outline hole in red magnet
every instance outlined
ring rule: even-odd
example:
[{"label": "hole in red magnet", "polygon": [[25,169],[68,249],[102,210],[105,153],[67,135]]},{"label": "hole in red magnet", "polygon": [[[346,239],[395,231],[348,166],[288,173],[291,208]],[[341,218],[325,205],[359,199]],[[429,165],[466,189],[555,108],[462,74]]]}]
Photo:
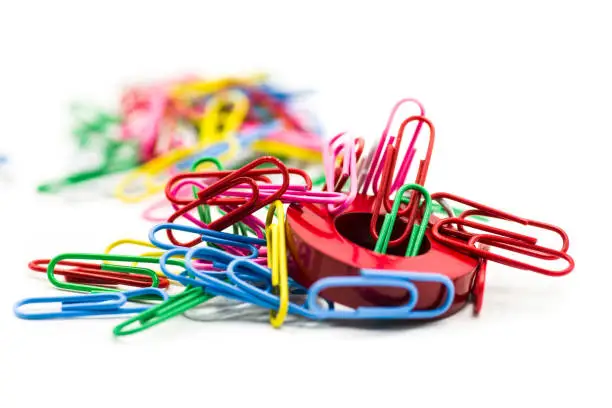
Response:
[{"label": "hole in red magnet", "polygon": [[[362,247],[373,251],[377,240],[370,234],[369,225],[373,214],[361,212],[343,213],[335,218],[335,227],[340,235],[354,243]],[[393,255],[403,257],[406,251],[408,243],[408,238],[400,244],[394,247],[389,247],[387,251],[387,255]],[[406,228],[406,222],[401,219],[397,219],[391,236],[391,240],[398,238]],[[421,247],[418,256],[426,253],[430,250],[431,245],[426,235],[423,239]],[[380,216],[377,223],[377,230],[379,231],[385,218]]]}]

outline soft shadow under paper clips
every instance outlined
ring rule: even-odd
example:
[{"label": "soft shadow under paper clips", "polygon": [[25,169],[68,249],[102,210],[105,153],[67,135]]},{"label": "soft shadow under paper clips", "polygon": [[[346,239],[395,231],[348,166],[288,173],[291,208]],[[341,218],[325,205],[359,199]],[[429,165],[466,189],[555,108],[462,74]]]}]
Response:
[{"label": "soft shadow under paper clips", "polygon": [[[238,321],[256,323],[267,323],[270,317],[268,309],[264,309],[258,306],[228,299],[217,297],[184,313],[183,316],[194,321],[207,322]],[[332,327],[347,328],[358,330],[369,330],[400,331],[409,330],[424,326],[425,322],[405,320],[385,320],[381,321],[363,320],[351,320],[331,319],[324,321],[317,321],[294,315],[288,315],[283,325],[295,327],[314,328]],[[303,304],[304,296],[291,296],[291,303]]]},{"label": "soft shadow under paper clips", "polygon": [[[228,299],[220,298],[214,298],[202,305],[189,310],[182,315],[191,320],[204,322],[227,321],[232,320],[261,323],[269,322],[270,316],[270,311],[261,307]],[[296,327],[313,327],[322,325],[322,323],[304,318],[300,316],[288,315],[284,324]],[[291,297],[291,302],[300,304],[305,300],[303,296]]]}]

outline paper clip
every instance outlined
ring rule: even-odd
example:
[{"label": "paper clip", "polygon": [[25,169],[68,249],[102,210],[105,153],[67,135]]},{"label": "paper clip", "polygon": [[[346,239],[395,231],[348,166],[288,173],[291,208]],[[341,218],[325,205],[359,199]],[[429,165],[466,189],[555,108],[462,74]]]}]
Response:
[{"label": "paper clip", "polygon": [[[122,245],[126,245],[126,244],[143,247],[153,249],[157,249],[157,247],[149,242],[128,238],[123,238],[125,239],[120,239],[108,245],[104,251],[104,254],[108,254],[114,249]],[[147,255],[150,256],[161,256],[162,252],[156,252],[155,254]],[[134,266],[138,264],[138,261],[133,263]],[[104,263],[109,263],[105,261]]]},{"label": "paper clip", "polygon": [[[235,140],[236,146],[236,150],[231,157],[238,156],[238,151],[243,151],[252,147],[253,143],[266,137],[273,132],[278,130],[280,123],[277,119],[274,121],[269,123],[253,125],[244,125],[237,133],[228,135],[231,140]],[[194,161],[204,157],[210,157],[210,153],[206,151],[195,153],[194,154],[175,164],[176,171],[188,171],[192,166]],[[275,155],[273,151],[271,155]]]},{"label": "paper clip", "polygon": [[[444,275],[432,273],[416,273],[410,272],[362,269],[360,276],[348,276],[326,277],[315,282],[309,289],[307,300],[308,309],[319,319],[432,319],[443,315],[451,306],[455,295],[453,281]],[[401,306],[370,307],[362,306],[350,311],[338,310],[324,310],[318,306],[316,299],[323,290],[327,289],[347,286],[358,287],[395,287],[405,289],[409,295],[407,303]],[[434,309],[426,310],[413,310],[418,301],[418,288],[412,283],[416,281],[440,283],[445,289],[445,297],[441,305]]]},{"label": "paper clip", "polygon": [[[344,152],[338,151],[334,176],[333,176],[335,188],[334,191],[342,191],[346,183],[352,175],[352,172],[357,172],[357,180],[359,177],[360,166],[362,162],[363,164],[362,155],[365,144],[365,140],[360,137],[353,139],[355,155],[356,166],[349,166],[348,172],[344,170],[345,160]],[[357,190],[359,190],[358,179],[357,181]],[[326,179],[322,182],[325,183]]]},{"label": "paper clip", "polygon": [[[211,164],[215,166],[218,171],[222,170],[222,165],[219,160],[213,157],[203,157],[193,162],[191,168],[191,172],[197,171],[198,167],[203,164]],[[199,217],[202,222],[207,224],[211,222],[211,218],[210,209],[208,205],[203,205],[197,207]],[[194,199],[198,199],[198,191],[196,187],[193,187],[192,190]]]},{"label": "paper clip", "polygon": [[113,333],[116,336],[123,336],[137,333],[163,322],[205,302],[214,296],[205,293],[202,287],[187,287],[184,291],[179,294],[169,297],[169,299],[121,323],[114,328]]},{"label": "paper clip", "polygon": [[[243,124],[250,106],[248,97],[243,92],[236,90],[232,90],[223,92],[209,100],[205,108],[205,114],[202,118],[200,125],[200,142],[207,141],[216,143],[226,139],[237,132]],[[228,113],[226,108],[229,102],[233,108]]]},{"label": "paper clip", "polygon": [[149,239],[152,244],[158,248],[165,250],[175,249],[180,246],[168,244],[161,241],[156,237],[156,233],[162,230],[170,231],[171,230],[186,232],[198,235],[198,238],[194,239],[195,243],[204,242],[211,242],[220,245],[241,248],[248,251],[247,258],[255,258],[258,254],[258,247],[266,245],[266,241],[262,239],[212,230],[177,224],[167,223],[155,225],[149,232]]},{"label": "paper clip", "polygon": [[[567,275],[574,269],[575,265],[574,259],[564,252],[545,247],[527,243],[523,241],[503,236],[482,234],[472,236],[467,244],[454,244],[455,247],[463,249],[465,245],[467,251],[471,254],[485,259],[503,264],[514,268],[532,271],[538,273],[548,276],[555,277]],[[541,259],[564,259],[568,263],[567,267],[559,271],[547,269],[513,259],[476,247],[476,243],[484,243],[491,247],[502,248],[506,250]]]},{"label": "paper clip", "polygon": [[[252,304],[268,309],[272,311],[283,309],[284,302],[279,297],[277,293],[273,293],[273,286],[267,287],[260,287],[263,285],[256,285],[252,282],[271,282],[272,278],[272,274],[271,270],[250,260],[237,259],[228,264],[226,274],[229,281],[235,285],[245,294],[249,296],[243,301],[248,301]],[[288,298],[287,303],[287,314],[296,315],[310,319],[316,319],[316,317],[307,307],[291,302]],[[289,293],[307,293],[307,290],[288,277],[287,285]],[[327,305],[329,309],[333,309],[333,303],[327,301]]]},{"label": "paper clip", "polygon": [[117,115],[108,113],[80,103],[75,103],[70,106],[71,113],[78,123],[72,133],[76,138],[79,147],[85,147],[93,143],[94,139],[102,139],[103,142],[107,142],[111,136],[109,134],[113,127],[120,125],[121,121],[121,117]]},{"label": "paper clip", "polygon": [[[283,204],[278,200],[272,203],[268,210],[266,220],[266,239],[268,251],[267,256],[268,268],[272,270],[271,279],[273,293],[279,296],[280,303],[278,311],[270,310],[270,322],[273,327],[277,328],[281,327],[288,313],[289,295],[286,245],[285,218]],[[276,215],[277,221],[276,225],[271,222]]]},{"label": "paper clip", "polygon": [[[249,164],[239,169],[209,185],[206,189],[199,192],[198,199],[193,201],[174,213],[167,221],[171,223],[178,218],[201,204],[207,203],[211,204],[212,199],[230,188],[241,185],[248,185],[252,193],[251,197],[238,207],[230,211],[225,215],[209,224],[207,228],[211,229],[222,230],[240,221],[245,217],[268,205],[282,196],[289,186],[289,172],[283,163],[279,160],[273,157],[262,157],[253,161]],[[271,163],[278,167],[282,176],[282,183],[274,193],[263,199],[259,199],[259,188],[253,179],[248,177],[248,172],[263,163]],[[176,245],[183,246],[192,246],[199,242],[196,240],[181,244],[177,241],[169,229],[168,234],[169,239]]]},{"label": "paper clip", "polygon": [[305,131],[304,127],[297,118],[296,118],[287,111],[283,103],[268,93],[261,89],[254,87],[248,88],[248,95],[253,104],[261,106],[269,110],[273,117],[279,118],[284,124],[284,129],[293,130],[301,132]]},{"label": "paper clip", "polygon": [[138,164],[136,150],[138,145],[133,141],[108,141],[106,145],[102,160],[102,164],[98,167],[74,173],[62,178],[41,184],[37,187],[37,191],[43,193],[56,193],[64,188],[72,186],[133,168]]},{"label": "paper clip", "polygon": [[[209,294],[259,306],[271,309],[270,305],[266,300],[254,295],[248,291],[243,290],[240,285],[232,284],[235,279],[240,279],[235,275],[230,278],[230,264],[242,261],[247,262],[250,267],[247,271],[238,273],[257,285],[263,285],[266,290],[272,290],[270,271],[253,260],[242,257],[237,257],[214,248],[201,247],[193,248],[177,248],[169,250],[161,257],[160,262],[162,269],[166,275],[181,282],[185,285],[202,287]],[[172,257],[184,255],[186,273],[178,274],[166,269],[166,261]],[[215,271],[203,271],[193,266],[195,260],[217,263],[219,270]],[[262,268],[266,271],[268,277],[257,274],[251,274],[253,268],[258,271]]]},{"label": "paper clip", "polygon": [[[357,171],[356,167],[357,155],[355,144],[358,140],[344,140],[347,139],[344,133],[340,133],[330,140],[329,144],[324,146],[323,157],[326,179],[326,190],[331,192],[340,190],[350,176],[350,189],[345,201],[338,205],[328,204],[328,210],[333,214],[340,213],[350,206],[355,199],[357,194]],[[336,178],[336,164],[340,151],[342,151],[342,165],[340,173]],[[335,142],[339,142],[337,146]]]},{"label": "paper clip", "polygon": [[417,184],[408,184],[403,186],[399,189],[395,198],[393,207],[390,213],[386,214],[381,229],[374,251],[380,253],[386,253],[388,244],[397,218],[399,207],[402,201],[402,198],[406,191],[411,190],[419,191],[425,197],[425,209],[422,221],[418,227],[415,225],[410,235],[410,239],[406,251],[406,256],[414,256],[418,255],[425,233],[432,210],[432,201],[429,192],[423,187]]},{"label": "paper clip", "polygon": [[[461,216],[441,219],[432,226],[432,236],[439,242],[471,255],[489,260],[520,269],[529,270],[549,276],[562,276],[572,271],[574,267],[574,260],[566,253],[569,246],[569,239],[565,231],[558,227],[541,222],[518,217],[448,193],[436,193],[431,196],[438,200],[447,198],[475,208],[464,212]],[[505,230],[466,219],[466,217],[475,214],[481,214],[490,217],[518,223],[527,226],[533,226],[554,232],[561,237],[562,243],[560,251],[553,249],[536,245],[537,239],[532,237]],[[475,246],[479,242],[484,243],[491,247],[499,248],[531,257],[548,260],[563,259],[569,264],[566,268],[558,271],[543,268],[493,253],[486,249]],[[474,233],[465,231],[463,227],[468,227],[485,232],[483,233]],[[456,225],[458,229],[452,229],[450,225]]]},{"label": "paper clip", "polygon": [[[272,184],[268,176],[281,175],[283,182],[292,174],[301,177],[304,181],[304,185],[287,184],[287,194],[308,193],[312,188],[312,181],[307,172],[301,169],[286,167],[278,158],[264,156],[254,160],[235,170],[225,170],[187,173],[179,173],[171,178],[166,185],[165,192],[167,199],[174,204],[183,205],[193,204],[193,199],[187,196],[183,198],[177,194],[187,184],[197,187],[201,190],[205,190],[211,187],[194,181],[212,179],[215,183],[230,180],[238,176],[248,178],[263,184],[257,184],[260,196],[269,196],[269,190],[276,191],[280,186]],[[210,205],[232,205],[243,204],[249,195],[244,193],[240,194],[238,190],[226,189],[223,194],[224,198],[213,198],[207,201]],[[312,192],[325,196],[325,192]],[[264,168],[257,168],[265,165],[272,166]],[[235,187],[240,188],[239,184]]]},{"label": "paper clip", "polygon": [[[478,229],[487,233],[494,234],[522,241],[528,244],[534,244],[538,241],[535,238],[490,226],[466,219],[466,217],[476,215],[483,215],[490,218],[496,218],[520,224],[526,226],[532,226],[553,232],[560,236],[562,243],[561,247],[558,251],[567,252],[569,245],[569,238],[566,232],[559,227],[549,224],[516,216],[476,202],[453,194],[441,192],[432,194],[432,200],[450,200],[463,204],[472,208],[472,210],[466,210],[458,217],[447,218],[439,220],[432,230],[434,238],[445,244],[452,245],[454,241],[450,241],[448,237],[443,235],[451,235],[459,237],[465,241],[468,240],[476,234],[466,232],[462,226],[467,226],[473,228]],[[453,224],[457,225],[457,230],[452,230],[448,227]],[[545,260],[547,255],[543,254]]]},{"label": "paper clip", "polygon": [[[53,297],[31,298],[21,300],[14,305],[14,312],[17,317],[24,319],[34,320],[81,317],[102,316],[135,313],[140,313],[150,308],[150,306],[130,307],[124,306],[129,299],[140,297],[144,295],[151,295],[161,298],[164,302],[169,296],[162,290],[155,288],[144,288],[132,291],[59,297]],[[61,304],[61,310],[57,312],[25,312],[21,310],[21,307],[32,304],[48,304],[50,303],[57,303]]]},{"label": "paper clip", "polygon": [[[225,281],[226,273],[225,268],[229,262],[238,259],[233,256],[215,248],[202,247],[190,248],[176,248],[166,251],[160,259],[160,265],[165,275],[180,282],[186,286],[203,287],[207,294],[218,296],[218,295],[239,301],[257,304],[257,300],[247,293]],[[183,256],[185,260],[184,267],[186,273],[176,274],[165,266],[175,256]],[[194,258],[203,261],[208,261],[216,264],[222,270],[216,271],[203,271],[193,266],[193,262]]]},{"label": "paper clip", "polygon": [[[399,133],[396,141],[397,147],[391,144],[387,146],[385,154],[385,161],[383,175],[383,179],[374,204],[373,216],[370,228],[370,232],[375,239],[379,239],[376,230],[376,224],[381,202],[389,213],[394,203],[388,199],[391,192],[391,188],[393,172],[396,164],[398,151],[406,125],[414,121],[419,121],[419,124],[425,123],[429,128],[429,143],[425,159],[420,161],[418,172],[416,178],[415,184],[424,186],[432,154],[435,137],[435,130],[433,125],[427,118],[418,116],[412,116],[401,123]],[[392,247],[397,246],[400,242],[404,241],[413,228],[414,223],[419,206],[420,198],[420,192],[412,190],[409,203],[406,208],[398,212],[399,217],[408,215],[408,220],[406,228],[399,238],[389,241],[388,245]]]},{"label": "paper clip", "polygon": [[171,149],[183,145],[177,132],[178,113],[175,102],[170,96],[169,91],[174,86],[193,80],[194,76],[187,76],[178,80],[174,79],[148,85],[141,85],[127,89],[121,97],[121,108],[123,119],[121,130],[121,137],[125,140],[137,140],[140,145],[140,161],[145,162],[165,153]]},{"label": "paper clip", "polygon": [[[86,306],[96,307],[97,312],[117,310],[126,303],[127,299],[120,292],[116,293],[112,293],[72,296],[58,297],[27,298],[20,301],[15,304],[13,309],[16,316],[22,319],[31,319],[29,320],[78,317],[82,317],[94,315]],[[26,312],[19,310],[23,306],[33,304],[46,304],[48,303],[60,303],[62,307],[60,311],[52,312]],[[80,310],[66,310],[65,306],[72,303],[77,303],[83,306]]]},{"label": "paper clip", "polygon": [[484,296],[486,277],[487,259],[481,257],[480,259],[478,270],[474,278],[474,282],[472,286],[472,295],[474,304],[473,311],[473,315],[475,316],[479,315],[482,309]]},{"label": "paper clip", "polygon": [[[425,114],[424,106],[417,100],[412,98],[406,98],[397,102],[393,108],[382,134],[381,138],[375,150],[372,150],[364,162],[364,169],[363,178],[358,182],[362,187],[361,194],[367,194],[371,183],[375,194],[378,192],[378,182],[380,175],[384,168],[385,156],[383,153],[389,145],[393,144],[393,136],[389,137],[389,131],[396,113],[402,104],[410,102],[416,104],[419,110],[419,116],[423,117]],[[419,121],[414,133],[412,139],[404,157],[398,174],[395,181],[390,181],[393,185],[398,187],[404,184],[405,177],[414,155],[414,145],[422,127],[422,121]],[[399,152],[401,141],[401,135],[404,130],[400,128],[398,135],[399,141],[397,141],[396,154]],[[392,168],[396,167],[394,162]]]},{"label": "paper clip", "polygon": [[[247,215],[239,222],[232,225],[232,234],[247,236],[249,231],[258,238],[264,238],[265,232],[264,233],[265,225],[258,217],[252,215]],[[183,217],[192,222],[196,227],[201,228],[208,229],[208,224],[199,220],[189,213],[184,213]],[[223,216],[232,211],[236,207],[232,206],[222,206],[217,209],[221,216]],[[181,246],[179,242],[171,239],[171,242],[175,245]],[[211,246],[215,246],[217,244],[211,243],[207,243]],[[173,204],[174,209],[179,207]]]},{"label": "paper clip", "polygon": [[[110,261],[127,262],[150,263],[156,264],[159,263],[159,258],[149,257],[118,255],[100,254],[66,253],[57,256],[50,261],[47,268],[47,276],[49,281],[55,286],[61,289],[86,292],[115,292],[120,290],[103,286],[97,286],[59,281],[55,275],[55,268],[61,261],[68,260],[87,260]],[[155,272],[149,269],[145,268],[112,264],[104,264],[100,267],[106,270],[124,273],[130,277],[132,274],[149,276],[152,280],[152,287],[159,287],[160,279]]]},{"label": "paper clip", "polygon": [[[239,150],[239,142],[232,136],[234,132],[243,122],[246,110],[248,110],[248,101],[243,94],[236,92],[229,94],[236,99],[237,110],[232,112],[225,117],[226,121],[225,126],[227,131],[219,133],[216,127],[219,123],[219,112],[214,109],[203,116],[202,123],[209,132],[212,126],[214,131],[211,137],[214,143],[211,144],[208,140],[202,139],[194,146],[178,148],[150,160],[128,175],[120,182],[115,191],[116,196],[125,202],[138,202],[163,190],[165,183],[157,182],[156,177],[166,172],[173,166],[193,155],[199,155],[222,158],[220,156],[233,157]],[[145,191],[139,194],[128,194],[129,186],[142,179]],[[222,101],[219,96],[214,96],[211,103],[212,107],[219,106]],[[226,140],[219,140],[222,136]],[[223,157],[222,162],[227,159]]]},{"label": "paper clip", "polygon": [[[125,273],[121,266],[113,273],[113,268],[102,264],[97,264],[65,260],[57,262],[53,272],[56,275],[64,276],[66,282],[97,285],[111,285],[109,286],[124,285],[134,287],[149,287],[153,285],[154,281],[150,276],[146,275],[131,274]],[[39,259],[30,262],[28,266],[32,271],[46,273],[51,260],[49,259]],[[164,277],[159,277],[158,288],[167,288],[170,282]]]},{"label": "paper clip", "polygon": [[[340,205],[347,201],[347,194],[340,192],[316,191],[307,189],[307,186],[295,185],[290,185],[280,198],[281,203],[294,204],[302,204],[307,203],[333,205],[333,204]],[[252,198],[252,187],[250,192],[246,190],[243,185],[237,185],[225,190],[222,195],[207,201],[207,204],[217,205],[225,203],[240,204],[247,202]],[[189,204],[189,199],[181,199],[176,192],[181,190],[185,185],[190,185],[199,190],[205,190],[207,186],[198,182],[187,179],[176,184],[170,193],[173,201],[183,200]],[[272,184],[261,184],[257,183],[258,189],[258,198],[264,199],[277,192],[278,185]],[[257,234],[256,228],[258,228],[257,219],[249,217],[243,219],[242,223],[253,230],[253,232]],[[207,227],[206,223],[197,220],[187,212],[183,216],[195,224],[201,227]],[[231,211],[232,206],[222,206],[223,212]],[[310,180],[304,172],[305,177],[308,181],[308,187],[311,183]],[[289,173],[294,173],[293,169],[289,168]],[[177,204],[173,203],[175,209],[179,208]],[[300,169],[299,173],[304,173]]]},{"label": "paper clip", "polygon": [[170,90],[170,94],[173,99],[192,99],[196,97],[202,97],[206,95],[214,94],[231,87],[242,86],[256,86],[262,84],[267,80],[268,76],[267,74],[258,73],[243,78],[229,77],[207,80],[196,80],[188,81],[174,85]]},{"label": "paper clip", "polygon": [[317,162],[321,162],[321,154],[317,148],[320,142],[317,137],[307,131],[298,119],[289,113],[285,108],[282,102],[275,98],[269,93],[257,88],[249,88],[249,96],[253,103],[265,107],[270,111],[272,116],[279,119],[284,125],[284,129],[273,134],[264,140],[256,141],[253,145],[253,150],[263,152],[267,155],[272,155],[306,161]]},{"label": "paper clip", "polygon": [[[192,220],[196,225],[201,226],[208,225],[212,221],[210,207],[207,205],[202,205],[197,207],[200,223]],[[196,172],[199,166],[203,164],[213,164],[219,172],[223,170],[222,164],[216,158],[210,157],[202,157],[193,162],[191,169],[191,172]],[[233,232],[235,234],[241,233],[246,236],[247,234],[246,230],[250,229],[256,236],[258,233],[257,229],[260,225],[248,225],[248,219],[247,223],[241,222],[232,226]],[[193,185],[192,190],[194,199],[198,199],[198,188]],[[206,188],[200,185],[201,189]],[[176,190],[180,190],[179,185]],[[209,243],[210,246],[215,244]],[[186,218],[189,214],[185,214]],[[172,206],[176,209],[178,207]]]},{"label": "paper clip", "polygon": [[164,89],[160,86],[152,86],[145,89],[134,88],[129,90],[122,96],[122,111],[123,121],[121,125],[121,132],[122,138],[126,140],[133,139],[139,140],[140,144],[140,162],[146,162],[155,156],[155,144],[160,135],[168,102],[168,97]]}]

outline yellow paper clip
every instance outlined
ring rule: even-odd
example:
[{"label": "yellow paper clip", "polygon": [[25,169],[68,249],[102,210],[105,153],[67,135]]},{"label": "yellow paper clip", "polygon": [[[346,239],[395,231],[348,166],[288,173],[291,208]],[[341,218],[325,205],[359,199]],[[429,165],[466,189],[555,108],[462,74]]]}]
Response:
[{"label": "yellow paper clip", "polygon": [[[235,90],[222,92],[209,100],[206,104],[204,114],[200,123],[199,141],[216,143],[236,134],[244,122],[249,111],[250,105],[247,95],[240,91]],[[229,102],[233,108],[228,112],[223,111]]]},{"label": "yellow paper clip", "polygon": [[[280,303],[278,311],[271,310],[270,314],[270,322],[273,327],[277,328],[281,327],[288,313],[289,303],[288,272],[286,248],[285,221],[284,209],[281,200],[276,200],[270,206],[267,213],[266,222],[267,260],[268,266],[271,270],[271,276],[272,286],[274,294],[278,295]],[[277,219],[277,224],[271,224],[275,215]]]},{"label": "yellow paper clip", "polygon": [[181,99],[190,99],[196,97],[200,97],[218,92],[229,87],[239,85],[256,85],[264,83],[268,78],[267,74],[260,73],[242,78],[232,77],[221,78],[212,80],[190,81],[176,85],[170,92],[171,97]]},{"label": "yellow paper clip", "polygon": [[274,140],[259,140],[253,144],[253,150],[262,152],[267,155],[271,155],[277,157],[281,157],[298,160],[306,162],[321,163],[322,161],[322,156],[321,151],[302,147],[300,147]]}]

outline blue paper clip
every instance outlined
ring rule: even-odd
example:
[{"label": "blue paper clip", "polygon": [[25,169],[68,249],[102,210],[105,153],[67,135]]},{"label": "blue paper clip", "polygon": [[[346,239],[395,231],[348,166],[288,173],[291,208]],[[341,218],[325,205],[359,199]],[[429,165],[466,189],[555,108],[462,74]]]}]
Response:
[{"label": "blue paper clip", "polygon": [[[36,320],[61,318],[84,317],[111,311],[119,308],[127,302],[127,298],[122,294],[118,292],[110,293],[94,294],[59,297],[51,297],[29,298],[24,299],[16,303],[13,309],[16,316],[22,319]],[[61,311],[53,312],[25,312],[20,310],[20,307],[31,304],[47,304],[50,303],[61,303]],[[75,304],[81,307],[76,310],[70,310],[70,306]]]},{"label": "blue paper clip", "polygon": [[[143,288],[130,291],[80,295],[75,296],[30,298],[24,299],[18,302],[14,306],[14,312],[17,317],[24,319],[35,320],[65,318],[86,317],[104,315],[111,315],[137,313],[147,310],[151,306],[125,307],[129,299],[145,295],[154,295],[159,296],[163,302],[168,299],[168,295],[162,290],[158,288]],[[48,304],[51,303],[61,303],[61,310],[57,312],[25,312],[20,310],[21,306],[32,304]]]},{"label": "blue paper clip", "polygon": [[[219,296],[268,309],[278,309],[280,302],[278,296],[272,293],[271,276],[271,271],[267,268],[252,261],[226,254],[226,259],[233,258],[231,262],[226,265],[227,269],[220,272],[205,272],[193,268],[187,260],[195,258],[209,261],[224,252],[214,248],[202,247],[198,248],[175,248],[164,253],[160,259],[160,267],[163,273],[169,278],[177,281],[186,286],[196,286],[201,287],[210,295]],[[185,256],[185,271],[181,273],[174,273],[167,268],[167,261],[171,256]],[[306,307],[290,302],[288,313],[301,316],[311,319],[317,319],[316,315],[310,312]],[[305,293],[307,290],[290,278],[289,280],[290,292],[294,294]],[[327,301],[329,308],[333,310],[333,303]]]},{"label": "blue paper clip", "polygon": [[[250,278],[251,281],[263,280],[267,282],[271,282],[271,273],[270,269],[248,260],[236,259],[227,266],[227,275],[231,282],[232,282],[243,291],[249,294],[253,298],[257,299],[257,305],[273,310],[278,310],[280,301],[278,296],[270,292],[270,286],[262,289],[245,280],[245,278]],[[317,316],[304,306],[289,302],[288,313],[312,319],[317,319]],[[294,291],[290,289],[290,293],[302,292],[306,290],[289,277],[289,287],[294,287]],[[327,301],[329,309],[333,309],[333,303]]]},{"label": "blue paper clip", "polygon": [[[151,287],[147,287],[145,288],[141,288],[129,291],[122,292],[128,301],[133,298],[139,297],[141,296],[152,295],[160,297],[160,300],[163,302],[169,299],[169,295],[163,290],[159,288]],[[139,313],[149,309],[149,308],[153,306],[147,306],[129,307],[123,306],[118,312],[125,313]]]},{"label": "blue paper clip", "polygon": [[199,250],[198,259],[209,260],[216,257],[221,253],[229,257],[233,256],[215,248],[201,247],[203,248],[174,248],[164,253],[160,258],[159,262],[161,270],[169,278],[177,281],[186,286],[188,285],[202,287],[206,293],[217,296],[221,296],[243,302],[262,305],[263,303],[259,301],[237,287],[227,283],[222,279],[226,277],[226,271],[216,272],[208,272],[200,271],[192,267],[186,262],[185,265],[185,272],[178,274],[170,271],[167,265],[169,258],[182,255],[187,259],[189,251]]},{"label": "blue paper clip", "polygon": [[[159,297],[163,301],[168,300],[168,295],[164,290],[153,287],[147,287],[123,292],[117,292],[124,296],[126,300],[126,302],[133,298],[136,298],[141,296],[152,295]],[[89,303],[83,304],[71,304],[63,306],[63,310],[106,310],[109,308],[103,309],[99,308],[98,304],[94,303],[93,304]],[[123,305],[119,308],[116,307],[113,314],[117,314],[140,313],[150,308],[152,306],[147,306],[127,307]]]},{"label": "blue paper clip", "polygon": [[267,242],[263,239],[222,232],[195,227],[171,223],[163,223],[154,226],[149,233],[149,239],[152,244],[161,249],[168,250],[178,248],[177,246],[162,242],[154,236],[158,231],[169,229],[197,234],[202,236],[202,241],[222,245],[232,246],[247,249],[251,252],[244,258],[254,258],[258,256],[258,249],[254,246],[265,246]]},{"label": "blue paper clip", "polygon": [[[443,275],[430,273],[421,273],[363,269],[360,276],[327,277],[319,280],[310,287],[307,299],[308,308],[320,319],[432,319],[445,313],[450,307],[454,299],[454,286],[452,280]],[[410,295],[409,302],[402,306],[384,307],[360,307],[352,311],[330,310],[325,310],[318,307],[316,299],[321,291],[330,288],[347,286],[360,287],[395,287],[402,288],[408,291]],[[413,281],[432,282],[441,283],[446,289],[446,295],[444,303],[438,308],[430,310],[414,310],[418,300],[418,290]]]}]

